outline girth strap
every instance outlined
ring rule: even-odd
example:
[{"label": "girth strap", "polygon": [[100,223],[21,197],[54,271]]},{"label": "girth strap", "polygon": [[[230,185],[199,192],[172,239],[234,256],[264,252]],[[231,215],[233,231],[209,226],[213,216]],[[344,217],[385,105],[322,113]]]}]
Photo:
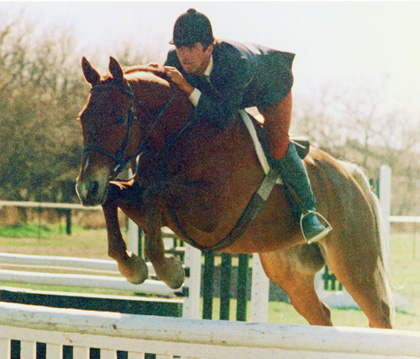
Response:
[{"label": "girth strap", "polygon": [[203,247],[190,237],[181,226],[178,220],[175,209],[171,207],[169,209],[179,231],[187,242],[196,248],[204,252],[208,252],[220,250],[230,246],[242,235],[259,212],[268,198],[272,190],[276,183],[276,180],[278,176],[273,169],[270,169],[256,192],[251,199],[235,226],[227,236],[212,247]]}]

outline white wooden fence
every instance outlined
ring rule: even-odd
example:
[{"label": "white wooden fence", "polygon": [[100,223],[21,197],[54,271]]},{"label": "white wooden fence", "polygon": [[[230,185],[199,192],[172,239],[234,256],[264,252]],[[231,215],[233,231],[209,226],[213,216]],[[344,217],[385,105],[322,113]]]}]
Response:
[{"label": "white wooden fence", "polygon": [[[15,282],[39,284],[50,284],[77,287],[85,287],[130,290],[141,294],[157,294],[167,296],[174,296],[176,291],[170,290],[162,282],[147,280],[142,286],[133,286],[122,278],[102,276],[92,276],[68,274],[35,273],[6,270],[0,270],[0,280]],[[258,255],[254,255],[254,263],[252,283],[251,321],[267,321],[268,305],[268,288],[269,282],[262,269]],[[390,223],[401,222],[420,222],[420,217],[408,217],[390,216],[391,182],[391,169],[387,166],[381,166],[381,206],[385,222],[386,236],[386,260],[388,268],[389,248],[389,235]],[[112,261],[88,260],[69,258],[52,258],[40,257],[39,260],[30,256],[22,256],[18,259],[23,265],[27,261],[39,261],[35,265],[42,265],[78,267],[87,269],[116,270],[116,264]],[[187,306],[194,314],[188,315],[189,318],[198,318],[199,311],[197,301],[199,297],[200,269],[200,256],[191,249],[191,254],[186,257],[190,259],[189,267],[194,269],[189,272],[194,278],[187,278],[189,292],[189,296],[195,298],[188,301]],[[323,285],[322,272],[316,276],[316,289],[322,300],[331,307],[357,307],[357,305],[349,294],[344,290],[328,291],[324,290]],[[28,202],[14,202],[0,201],[0,206],[18,206],[48,208],[87,209],[80,205]],[[129,220],[128,246],[130,251],[137,253],[138,230],[133,222]],[[407,306],[407,301],[399,299],[395,301],[398,306]],[[6,263],[9,258],[0,256],[0,263]],[[100,206],[93,208],[100,211]],[[188,308],[185,313],[191,312]],[[171,233],[165,233],[168,237]],[[148,268],[152,271],[152,267]]]},{"label": "white wooden fence", "polygon": [[21,359],[35,359],[36,342],[46,343],[47,359],[61,359],[62,345],[73,346],[73,359],[89,359],[89,348],[101,348],[101,359],[115,359],[117,350],[128,352],[128,359],[145,358],[145,353],[157,354],[156,359],[166,359],[180,356],[184,358],[233,359],[267,359],[271,358],[310,359],[361,359],[420,358],[420,333],[405,331],[372,329],[315,327],[307,326],[215,321],[141,316],[104,312],[93,312],[77,310],[71,310],[2,303],[0,310],[0,358],[10,358],[11,339],[21,341]]},{"label": "white wooden fence", "polygon": [[[155,274],[152,264],[148,263],[149,277],[142,285],[132,285],[120,276],[75,274],[56,273],[58,269],[83,270],[99,271],[103,274],[118,274],[116,262],[111,260],[90,259],[84,258],[28,255],[7,253],[0,253],[0,264],[15,266],[20,270],[12,270],[0,269],[0,282],[8,282],[43,285],[47,284],[56,286],[126,290],[139,294],[156,295],[170,297],[181,295],[184,299],[183,308],[183,317],[190,319],[200,318],[201,257],[200,251],[187,244],[185,245],[184,266],[188,269],[183,288],[175,290],[169,288],[163,282],[152,279]],[[250,320],[264,322],[268,321],[268,305],[269,283],[268,279],[265,275],[257,253],[253,258],[252,295]],[[53,273],[45,273],[45,269],[53,270]],[[36,271],[29,271],[28,268],[36,268]]]},{"label": "white wooden fence", "polygon": [[[39,285],[49,285],[69,287],[109,289],[133,291],[135,293],[139,293],[147,295],[157,295],[169,297],[176,295],[177,290],[172,290],[160,281],[148,279],[141,285],[134,285],[128,282],[121,276],[117,277],[106,275],[73,274],[59,273],[47,273],[36,271],[8,270],[0,269],[0,281]],[[113,274],[118,272],[116,261],[93,259],[66,257],[42,256],[0,253],[0,263],[5,264],[44,268],[81,269],[108,272]],[[149,276],[155,275],[153,266],[148,262]]]}]

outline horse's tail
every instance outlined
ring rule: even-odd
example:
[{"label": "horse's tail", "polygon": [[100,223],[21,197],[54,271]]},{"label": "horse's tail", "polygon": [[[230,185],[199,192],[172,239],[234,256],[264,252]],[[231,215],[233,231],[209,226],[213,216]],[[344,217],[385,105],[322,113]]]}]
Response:
[{"label": "horse's tail", "polygon": [[381,259],[384,263],[386,254],[385,251],[385,243],[384,239],[385,227],[380,206],[379,201],[377,197],[372,191],[370,186],[369,181],[364,173],[360,167],[352,163],[346,162],[341,162],[344,166],[351,174],[361,189],[367,200],[373,213],[375,221],[377,238],[379,248],[381,248]]},{"label": "horse's tail", "polygon": [[386,254],[385,231],[385,226],[379,201],[377,197],[372,190],[368,179],[360,167],[354,164],[346,162],[342,162],[344,166],[351,174],[361,189],[367,200],[374,216],[376,231],[377,244],[380,249],[381,260],[384,270],[384,279],[387,298],[390,308],[394,308],[394,304],[391,290],[390,277],[385,263],[387,252]]}]

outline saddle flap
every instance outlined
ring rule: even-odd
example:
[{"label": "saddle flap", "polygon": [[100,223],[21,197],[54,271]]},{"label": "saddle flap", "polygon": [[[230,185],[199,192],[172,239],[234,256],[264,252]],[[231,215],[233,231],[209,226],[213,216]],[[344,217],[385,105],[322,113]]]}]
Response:
[{"label": "saddle flap", "polygon": [[[267,141],[266,134],[263,128],[263,123],[254,117],[254,113],[251,113],[244,110],[240,110],[239,112],[243,121],[247,128],[250,133],[252,139],[257,152],[258,151],[259,144],[262,148],[265,156],[269,158],[270,154]],[[310,148],[310,141],[306,137],[302,136],[293,136],[289,139],[295,146],[298,154],[301,159],[305,158],[309,152]],[[253,129],[257,135],[255,137],[253,134]]]}]

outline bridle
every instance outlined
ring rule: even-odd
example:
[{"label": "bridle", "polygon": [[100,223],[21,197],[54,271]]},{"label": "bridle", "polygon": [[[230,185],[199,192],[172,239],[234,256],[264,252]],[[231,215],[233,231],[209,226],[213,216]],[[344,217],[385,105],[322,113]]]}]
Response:
[{"label": "bridle", "polygon": [[[147,132],[140,142],[133,154],[126,158],[126,154],[134,119],[136,119],[135,113],[134,96],[131,86],[127,83],[129,87],[123,87],[122,85],[109,83],[97,84],[90,89],[92,93],[97,91],[111,88],[120,91],[129,96],[130,102],[127,119],[127,127],[125,137],[121,145],[115,154],[108,151],[98,146],[87,143],[83,151],[83,155],[88,156],[93,152],[99,152],[114,161],[114,167],[110,177],[116,178],[130,161],[141,153],[147,148],[146,141],[156,126],[163,114],[175,98],[176,90],[175,85],[171,83],[172,94],[168,100],[157,109],[153,112],[155,112],[153,121]],[[137,101],[138,105],[141,106],[147,110],[145,104],[140,100]],[[151,115],[151,111],[147,111],[149,115]],[[134,174],[136,174],[137,168]]]}]

